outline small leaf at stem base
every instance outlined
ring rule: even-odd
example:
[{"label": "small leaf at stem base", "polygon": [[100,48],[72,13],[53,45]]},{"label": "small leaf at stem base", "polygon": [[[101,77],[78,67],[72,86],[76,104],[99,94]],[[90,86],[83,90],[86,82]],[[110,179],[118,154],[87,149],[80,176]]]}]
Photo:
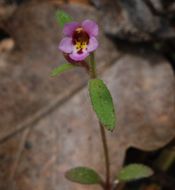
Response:
[{"label": "small leaf at stem base", "polygon": [[131,164],[127,166],[126,166],[122,169],[121,170],[118,175],[117,178],[120,182],[125,182],[137,180],[142,178],[151,177],[149,176],[153,175],[153,170],[149,167],[142,164]]},{"label": "small leaf at stem base", "polygon": [[67,171],[65,175],[67,179],[73,182],[79,183],[82,184],[101,184],[102,181],[99,175],[92,169],[85,167],[77,167],[72,169],[71,169]]}]

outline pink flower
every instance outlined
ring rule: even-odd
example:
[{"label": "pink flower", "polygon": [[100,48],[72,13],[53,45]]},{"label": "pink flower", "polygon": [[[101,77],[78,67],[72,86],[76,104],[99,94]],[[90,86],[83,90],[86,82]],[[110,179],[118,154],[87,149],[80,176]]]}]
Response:
[{"label": "pink flower", "polygon": [[84,20],[81,24],[77,22],[73,22],[69,23],[64,26],[63,32],[65,36],[61,41],[59,45],[59,49],[63,52],[69,55],[70,58],[75,61],[81,61],[85,59],[89,54],[97,49],[98,45],[98,41],[97,41],[96,37],[98,34],[98,26],[94,21],[88,20]]}]

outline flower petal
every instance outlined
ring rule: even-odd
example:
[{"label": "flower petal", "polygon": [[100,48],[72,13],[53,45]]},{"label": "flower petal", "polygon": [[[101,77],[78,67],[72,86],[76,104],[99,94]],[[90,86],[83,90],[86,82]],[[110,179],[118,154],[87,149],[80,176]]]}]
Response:
[{"label": "flower petal", "polygon": [[97,49],[98,45],[98,42],[96,38],[94,37],[90,37],[89,43],[87,49],[88,52],[91,52]]},{"label": "flower petal", "polygon": [[68,37],[66,37],[62,39],[59,45],[59,49],[65,53],[71,53],[73,50],[72,38]]},{"label": "flower petal", "polygon": [[99,29],[98,26],[94,21],[90,20],[85,20],[84,22],[83,20],[82,26],[85,31],[91,36],[97,36],[98,34]]},{"label": "flower petal", "polygon": [[71,37],[76,28],[77,28],[81,25],[77,22],[73,22],[65,24],[63,31],[63,33],[67,36]]},{"label": "flower petal", "polygon": [[69,55],[72,60],[78,61],[82,61],[90,54],[86,51],[80,54],[76,52],[73,52],[73,53]]}]

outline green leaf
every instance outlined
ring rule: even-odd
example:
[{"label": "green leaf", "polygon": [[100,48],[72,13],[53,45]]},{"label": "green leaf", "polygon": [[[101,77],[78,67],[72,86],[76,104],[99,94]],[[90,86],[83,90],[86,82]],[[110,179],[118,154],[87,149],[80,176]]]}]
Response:
[{"label": "green leaf", "polygon": [[51,76],[53,77],[58,75],[73,68],[76,67],[74,65],[67,63],[65,64],[64,64],[56,68],[51,72]]},{"label": "green leaf", "polygon": [[95,111],[100,121],[107,129],[112,131],[115,128],[116,124],[116,120],[115,111],[112,98],[109,91],[103,81],[99,79],[91,79],[89,82],[89,93],[94,111]]},{"label": "green leaf", "polygon": [[93,170],[89,168],[85,167],[78,167],[71,169],[68,171],[67,171],[65,175],[67,179],[73,182],[79,183],[82,184],[100,184],[102,181],[99,175]]},{"label": "green leaf", "polygon": [[56,20],[57,20],[59,25],[62,27],[64,27],[65,24],[71,22],[73,20],[72,17],[65,12],[63,11],[57,11],[56,14]]},{"label": "green leaf", "polygon": [[150,167],[140,164],[131,164],[127,166],[126,166],[122,169],[117,177],[118,180],[120,181],[124,181],[124,182],[136,180],[143,178],[149,177],[149,176],[153,175],[153,171]]}]

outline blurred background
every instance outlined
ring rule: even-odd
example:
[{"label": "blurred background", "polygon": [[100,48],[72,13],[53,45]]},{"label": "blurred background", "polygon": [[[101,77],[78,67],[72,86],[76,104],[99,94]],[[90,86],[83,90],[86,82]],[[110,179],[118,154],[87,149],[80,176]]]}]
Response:
[{"label": "blurred background", "polygon": [[111,163],[111,175],[114,177],[122,166],[131,163],[143,163],[152,167],[156,173],[148,179],[126,184],[119,190],[175,190],[175,80],[174,76],[175,66],[175,0],[169,0],[48,0],[0,0],[0,190],[83,190],[99,190],[99,186],[82,186],[69,182],[64,178],[64,174],[67,169],[77,166],[89,166],[104,174],[104,160],[97,119],[94,114],[88,97],[87,86],[88,77],[83,69],[78,68],[63,74],[59,77],[51,78],[50,73],[52,69],[66,62],[58,48],[58,44],[62,37],[62,30],[57,23],[55,16],[56,10],[64,10],[78,21],[89,18],[95,20],[100,26],[99,42],[100,46],[96,52],[96,57],[99,75],[105,82],[109,88],[114,99],[118,121],[117,126],[113,133],[108,133],[109,146]]}]

